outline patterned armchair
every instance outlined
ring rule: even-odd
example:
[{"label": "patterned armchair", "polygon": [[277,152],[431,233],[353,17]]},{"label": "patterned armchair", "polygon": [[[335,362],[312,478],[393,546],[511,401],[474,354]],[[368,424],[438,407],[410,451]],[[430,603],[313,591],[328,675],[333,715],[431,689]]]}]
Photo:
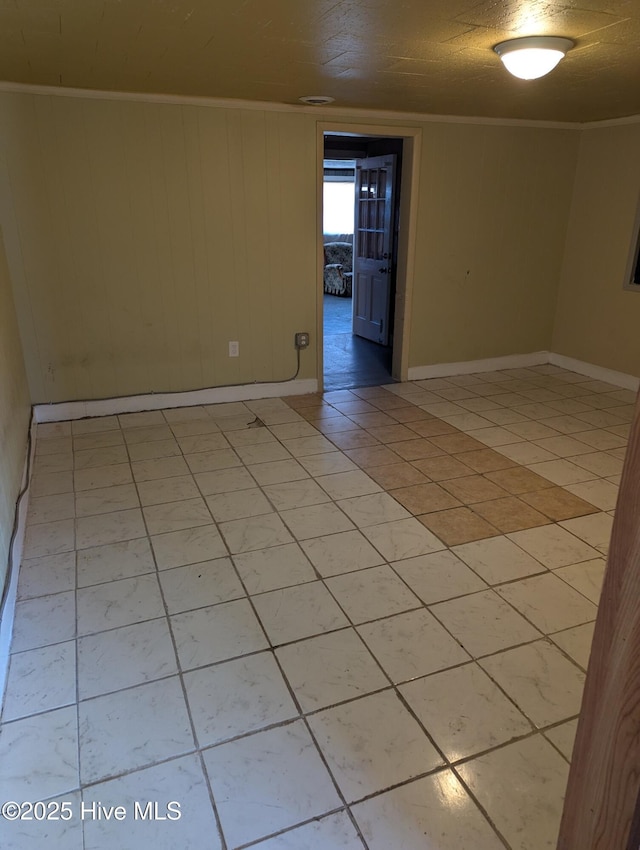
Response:
[{"label": "patterned armchair", "polygon": [[352,297],[352,260],[353,248],[351,242],[329,242],[324,245],[325,264],[324,269],[324,293]]}]

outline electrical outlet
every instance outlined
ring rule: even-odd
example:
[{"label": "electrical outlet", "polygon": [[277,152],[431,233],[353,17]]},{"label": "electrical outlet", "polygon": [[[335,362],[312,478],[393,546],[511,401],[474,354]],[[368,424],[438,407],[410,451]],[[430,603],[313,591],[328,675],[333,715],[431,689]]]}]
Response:
[{"label": "electrical outlet", "polygon": [[239,357],[239,341],[229,341],[228,347],[229,353],[228,357]]},{"label": "electrical outlet", "polygon": [[305,349],[309,347],[310,341],[310,336],[308,332],[299,332],[295,334],[295,347],[298,349]]}]

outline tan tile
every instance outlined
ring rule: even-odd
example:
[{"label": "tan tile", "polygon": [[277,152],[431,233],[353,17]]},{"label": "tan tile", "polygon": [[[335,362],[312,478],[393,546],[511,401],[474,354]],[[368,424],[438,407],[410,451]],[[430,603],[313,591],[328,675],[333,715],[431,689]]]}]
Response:
[{"label": "tan tile", "polygon": [[368,432],[353,423],[351,423],[357,430],[340,431],[336,433],[331,433],[328,437],[339,449],[344,450],[367,447],[379,444],[379,441]]},{"label": "tan tile", "polygon": [[[357,424],[362,427],[367,429],[389,425],[396,425],[397,423],[385,413],[371,409],[375,412],[365,413],[348,413],[349,417]],[[347,413],[341,405],[340,408],[341,412]]]},{"label": "tan tile", "polygon": [[399,455],[407,460],[416,460],[428,457],[445,455],[444,450],[440,449],[427,439],[421,438],[413,438],[415,439],[404,440],[400,442],[394,442],[392,448]]},{"label": "tan tile", "polygon": [[448,546],[452,546],[498,535],[499,531],[467,507],[458,507],[417,517],[423,524]]},{"label": "tan tile", "polygon": [[405,406],[388,411],[389,415],[397,421],[403,423],[421,424],[422,423],[438,421],[427,412],[416,406]]},{"label": "tan tile", "polygon": [[457,455],[457,457],[477,472],[484,473],[511,467],[514,463],[502,454],[491,449],[484,447],[481,450],[465,451]]},{"label": "tan tile", "polygon": [[378,445],[377,446],[367,447],[345,451],[346,456],[359,466],[366,469],[387,464],[396,463],[399,461],[399,456],[386,446]]},{"label": "tan tile", "polygon": [[446,480],[458,477],[467,476],[471,474],[472,470],[462,462],[448,455],[443,455],[419,460],[412,463],[416,468],[434,481]]},{"label": "tan tile", "polygon": [[400,443],[398,442],[409,440],[415,436],[413,432],[405,426],[399,423],[378,427],[368,428],[370,434],[382,443]]},{"label": "tan tile", "polygon": [[514,466],[510,468],[492,471],[485,474],[488,479],[513,495],[517,495],[550,487],[550,482],[541,476],[524,467]]},{"label": "tan tile", "polygon": [[480,450],[487,451],[484,444],[467,435],[456,430],[454,433],[431,437],[431,441],[449,454],[455,454],[465,452],[471,452],[475,450]]},{"label": "tan tile", "polygon": [[426,414],[430,417],[428,421],[422,421],[412,422],[409,426],[414,432],[421,436],[430,438],[437,435],[455,435],[459,434],[458,430],[444,421],[433,417],[429,414]]},{"label": "tan tile", "polygon": [[282,400],[292,408],[296,409],[314,406],[318,406],[322,404],[322,396],[318,393],[310,393],[312,394],[288,396],[283,396]]},{"label": "tan tile", "polygon": [[376,395],[367,396],[367,401],[376,408],[386,412],[390,412],[395,409],[406,407],[406,402],[405,400],[386,391],[381,391]]},{"label": "tan tile", "polygon": [[504,498],[474,504],[473,509],[502,532],[507,533],[518,531],[547,524],[549,520],[546,516],[540,513],[516,497],[511,496]]},{"label": "tan tile", "polygon": [[521,499],[556,522],[592,513],[596,513],[598,509],[588,502],[560,487],[552,487],[543,490],[522,494]]},{"label": "tan tile", "polygon": [[342,414],[339,414],[334,417],[330,417],[314,420],[312,424],[315,428],[326,436],[332,434],[348,432],[357,432],[363,430],[350,419]]},{"label": "tan tile", "polygon": [[482,502],[500,498],[507,495],[506,491],[483,476],[479,475],[470,475],[445,481],[442,486],[457,499],[464,504],[470,504],[476,502]]},{"label": "tan tile", "polygon": [[436,483],[427,483],[394,490],[393,497],[415,515],[440,511],[460,506],[460,502]]},{"label": "tan tile", "polygon": [[371,468],[368,473],[379,485],[388,490],[420,484],[428,483],[430,479],[412,465],[405,462],[400,463]]}]

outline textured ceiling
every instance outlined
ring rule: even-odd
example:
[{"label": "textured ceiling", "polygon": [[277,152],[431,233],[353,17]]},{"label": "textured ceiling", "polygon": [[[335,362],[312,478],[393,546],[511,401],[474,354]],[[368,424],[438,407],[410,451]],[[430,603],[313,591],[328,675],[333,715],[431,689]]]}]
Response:
[{"label": "textured ceiling", "polygon": [[[296,103],[298,96],[320,94],[335,97],[337,106],[440,114],[576,121],[590,121],[640,114],[640,0],[342,0],[53,0],[0,0],[0,81],[116,91],[188,95]],[[491,48],[498,42],[514,36],[554,34],[574,39],[577,45],[547,78],[526,82],[510,77]]]}]

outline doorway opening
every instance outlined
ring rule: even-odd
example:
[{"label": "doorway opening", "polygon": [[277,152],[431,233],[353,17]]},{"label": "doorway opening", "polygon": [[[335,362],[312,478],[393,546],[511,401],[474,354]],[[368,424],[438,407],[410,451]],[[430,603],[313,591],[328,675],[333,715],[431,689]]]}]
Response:
[{"label": "doorway opening", "polygon": [[325,391],[386,384],[393,381],[394,314],[396,301],[403,147],[403,138],[325,132],[323,136],[323,195],[322,210],[323,286],[322,297],[323,383]]}]

